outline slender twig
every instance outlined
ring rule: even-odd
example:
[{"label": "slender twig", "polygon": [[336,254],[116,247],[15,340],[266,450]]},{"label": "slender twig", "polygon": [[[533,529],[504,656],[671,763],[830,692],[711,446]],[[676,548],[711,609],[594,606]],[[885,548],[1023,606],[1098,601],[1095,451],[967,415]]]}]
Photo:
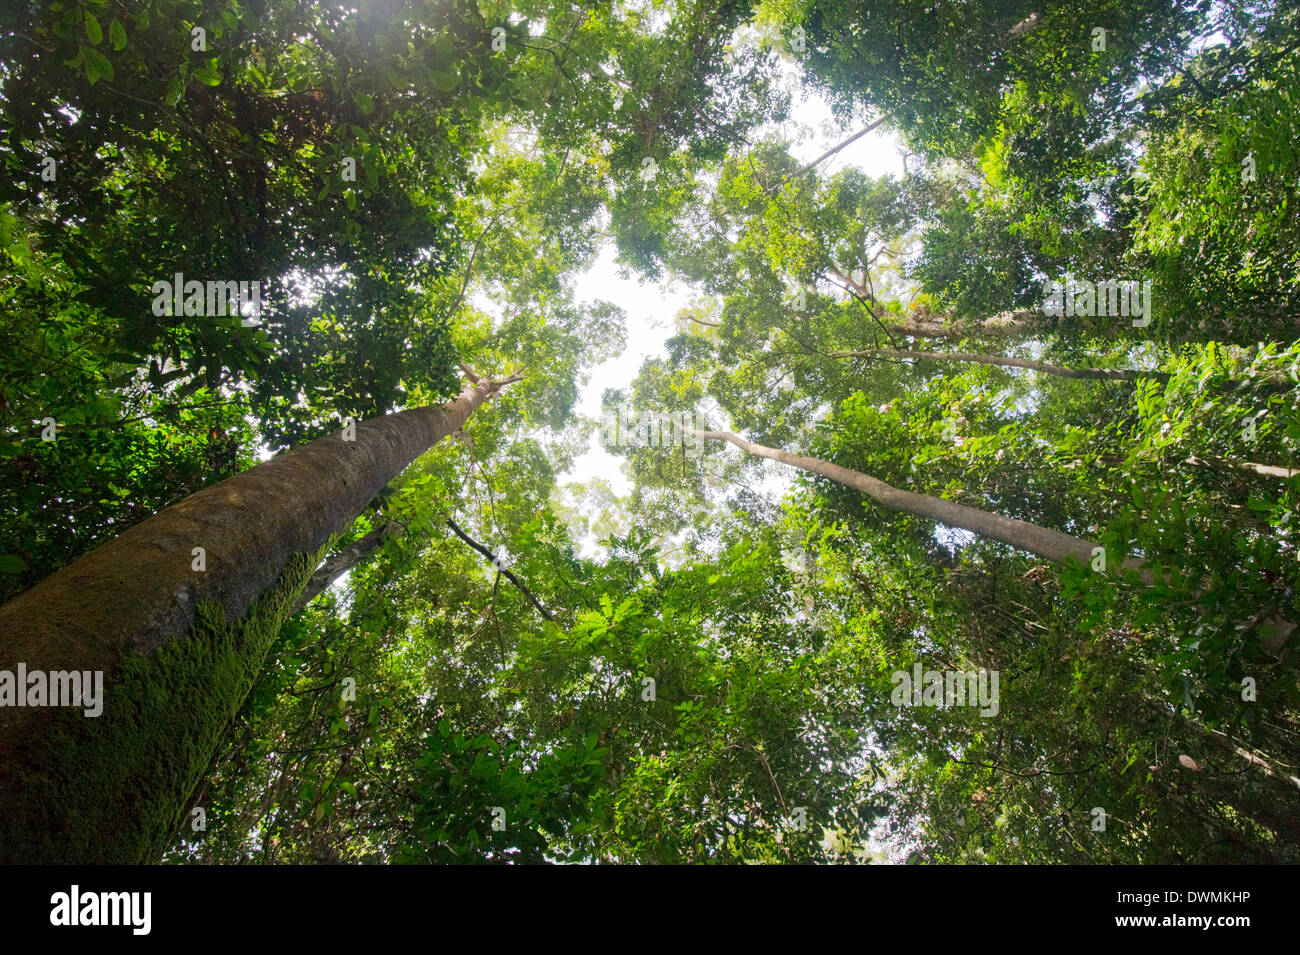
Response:
[{"label": "slender twig", "polygon": [[450,516],[446,521],[447,525],[465,542],[481,554],[488,558],[499,571],[503,575],[521,592],[546,619],[554,622],[553,616],[512,572],[504,567],[498,557],[487,548],[469,536],[465,532]]},{"label": "slender twig", "polygon": [[803,167],[787,179],[797,179],[813,169],[822,162],[836,154],[859,139],[873,131],[888,119],[888,114],[877,119],[861,130],[824,153]]}]

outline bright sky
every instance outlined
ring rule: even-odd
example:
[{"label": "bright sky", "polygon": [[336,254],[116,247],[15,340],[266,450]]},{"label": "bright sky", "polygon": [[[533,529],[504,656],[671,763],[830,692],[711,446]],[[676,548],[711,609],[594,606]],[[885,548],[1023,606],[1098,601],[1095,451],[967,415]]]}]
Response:
[{"label": "bright sky", "polygon": [[[674,316],[690,303],[691,287],[666,281],[645,283],[620,276],[612,245],[607,245],[591,268],[575,281],[580,301],[606,300],[622,308],[627,315],[628,347],[624,353],[597,366],[581,391],[577,413],[596,420],[600,416],[600,397],[606,388],[628,388],[646,358],[667,356],[664,343],[674,332]],[[798,120],[771,128],[794,141],[793,156],[808,163],[861,128],[863,124],[847,128],[836,123],[825,100],[808,91],[792,110]],[[895,134],[882,128],[851,144],[817,168],[823,176],[853,165],[872,176],[891,174],[900,178],[903,172],[903,152]],[[560,476],[559,483],[584,482],[594,477],[604,478],[619,495],[630,493],[631,483],[625,474],[624,461],[601,448],[598,434],[592,434],[590,450],[576,460],[574,468]],[[794,84],[796,75],[791,67],[788,80]]]}]

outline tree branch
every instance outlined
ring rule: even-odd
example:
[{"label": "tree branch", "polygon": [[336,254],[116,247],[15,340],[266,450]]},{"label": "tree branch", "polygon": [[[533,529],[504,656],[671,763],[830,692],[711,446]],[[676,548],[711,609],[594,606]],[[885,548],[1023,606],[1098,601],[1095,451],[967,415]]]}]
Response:
[{"label": "tree branch", "polygon": [[998,366],[1017,367],[1068,378],[1107,380],[1132,380],[1151,378],[1166,382],[1171,378],[1168,373],[1153,371],[1086,368],[1071,368],[1028,359],[965,353],[947,353],[889,348],[872,348],[863,350],[829,353],[828,358],[871,357],[878,356],[905,359],[928,359],[941,361],[965,362]]},{"label": "tree branch", "polygon": [[799,171],[787,178],[787,181],[801,177],[827,159],[833,156],[854,142],[873,131],[886,121],[889,117],[885,115],[872,122],[866,127],[830,149],[803,167]]},{"label": "tree branch", "polygon": [[[1087,568],[1091,564],[1094,542],[1013,518],[935,497],[898,489],[872,476],[816,458],[796,454],[754,443],[730,433],[682,429],[705,439],[730,442],[753,456],[768,458],[818,474],[859,491],[887,508],[936,521],[986,537],[1061,564],[1073,558]],[[1135,571],[1143,583],[1154,583],[1154,574],[1142,561],[1130,558],[1123,562],[1122,569]]]},{"label": "tree branch", "polygon": [[470,537],[464,531],[450,516],[446,522],[458,537],[492,562],[494,567],[512,583],[533,605],[546,619],[555,622],[553,615],[546,609],[519,579],[509,570],[502,566],[497,556],[487,548]]}]

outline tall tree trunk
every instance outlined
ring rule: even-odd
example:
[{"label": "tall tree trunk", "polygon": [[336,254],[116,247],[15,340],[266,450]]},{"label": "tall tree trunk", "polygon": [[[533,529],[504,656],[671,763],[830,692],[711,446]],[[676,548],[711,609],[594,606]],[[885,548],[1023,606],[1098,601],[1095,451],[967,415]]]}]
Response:
[{"label": "tall tree trunk", "polygon": [[[1038,556],[1058,562],[1074,558],[1085,566],[1091,566],[1093,549],[1099,545],[1085,539],[939,498],[898,489],[864,473],[845,468],[817,458],[794,454],[754,443],[727,432],[710,432],[687,429],[702,438],[729,441],[752,455],[782,462],[823,476],[858,490],[890,509],[930,519],[1005,543]],[[1144,581],[1150,582],[1154,578],[1141,562],[1130,559],[1123,562],[1123,568],[1135,570]]]},{"label": "tall tree trunk", "polygon": [[831,353],[828,357],[835,358],[864,357],[890,357],[904,359],[927,359],[939,361],[960,362],[1022,368],[1066,378],[1104,380],[1134,380],[1149,378],[1167,382],[1171,376],[1167,373],[1154,371],[1087,368],[1071,368],[1028,359],[968,353],[951,353],[885,348],[871,348],[862,350]]},{"label": "tall tree trunk", "polygon": [[[355,426],[355,434],[332,433],[181,500],[68,565],[0,608],[0,671],[102,671],[102,715],[83,716],[85,707],[0,705],[0,862],[154,862],[181,826],[183,807],[260,671],[267,649],[333,536],[343,532],[380,489],[430,446],[462,427],[474,410],[518,375],[496,382],[470,375],[471,383],[449,403],[379,417]],[[201,570],[196,548],[203,548],[205,568]]]}]

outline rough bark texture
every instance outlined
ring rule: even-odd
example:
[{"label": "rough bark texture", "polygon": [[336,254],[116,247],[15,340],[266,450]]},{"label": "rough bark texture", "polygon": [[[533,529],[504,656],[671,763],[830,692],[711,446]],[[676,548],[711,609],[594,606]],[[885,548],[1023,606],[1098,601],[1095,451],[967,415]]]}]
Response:
[{"label": "rough bark texture", "polygon": [[[420,408],[359,423],[353,441],[333,433],[190,496],[94,550],[0,607],[0,669],[104,671],[104,714],[96,719],[65,707],[0,707],[0,862],[153,862],[180,822],[179,814],[227,725],[247,694],[275,633],[328,546],[385,484],[433,444],[461,427],[470,414],[505,383],[479,379],[443,407]],[[206,571],[191,569],[196,546],[206,550]]]},{"label": "rough bark texture", "polygon": [[[1072,558],[1089,567],[1096,543],[1060,532],[950,501],[898,489],[871,476],[818,459],[760,445],[726,432],[693,431],[706,439],[729,441],[754,456],[768,458],[819,474],[860,491],[877,502],[891,509],[938,521],[1009,545],[1055,562],[1064,562]],[[1136,570],[1148,580],[1151,573],[1142,569],[1140,562],[1126,560],[1123,568]]]},{"label": "rough bark texture", "polygon": [[829,357],[836,358],[861,357],[887,357],[905,359],[927,359],[939,361],[962,362],[1022,368],[1066,378],[1104,380],[1135,380],[1148,378],[1168,382],[1170,374],[1154,371],[1086,368],[1071,368],[1028,359],[967,353],[952,353],[886,348],[872,348],[862,350],[832,353]]}]

